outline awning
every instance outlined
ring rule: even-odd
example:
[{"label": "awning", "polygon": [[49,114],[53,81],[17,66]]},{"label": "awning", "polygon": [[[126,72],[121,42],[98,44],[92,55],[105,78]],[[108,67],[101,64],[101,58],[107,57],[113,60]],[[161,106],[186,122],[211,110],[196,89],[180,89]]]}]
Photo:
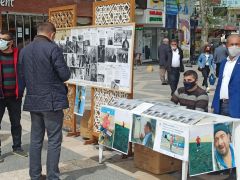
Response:
[{"label": "awning", "polygon": [[232,25],[226,25],[228,26],[224,26],[224,30],[235,31],[237,30],[237,27]]}]

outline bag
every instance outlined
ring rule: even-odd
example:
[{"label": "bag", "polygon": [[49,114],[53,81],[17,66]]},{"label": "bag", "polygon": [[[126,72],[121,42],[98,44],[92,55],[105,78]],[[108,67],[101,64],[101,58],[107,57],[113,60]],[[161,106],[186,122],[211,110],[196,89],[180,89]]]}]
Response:
[{"label": "bag", "polygon": [[214,85],[216,81],[216,78],[214,74],[212,72],[209,77],[209,83],[210,85]]},{"label": "bag", "polygon": [[203,70],[203,68],[198,67],[198,71],[202,72]]}]

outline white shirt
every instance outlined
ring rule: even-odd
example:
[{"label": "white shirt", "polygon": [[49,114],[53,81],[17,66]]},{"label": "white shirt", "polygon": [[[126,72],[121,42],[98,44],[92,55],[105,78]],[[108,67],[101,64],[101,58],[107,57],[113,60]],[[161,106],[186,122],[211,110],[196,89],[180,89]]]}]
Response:
[{"label": "white shirt", "polygon": [[221,86],[220,91],[220,99],[229,99],[229,95],[228,90],[229,82],[234,68],[238,58],[240,57],[238,56],[236,57],[231,61],[228,56],[227,61],[225,65],[223,73],[223,77]]},{"label": "white shirt", "polygon": [[209,62],[208,57],[209,59],[209,54],[205,54],[206,58],[206,64],[205,65],[209,66]]},{"label": "white shirt", "polygon": [[180,67],[180,59],[179,50],[178,49],[174,50],[176,51],[172,50],[172,67]]}]

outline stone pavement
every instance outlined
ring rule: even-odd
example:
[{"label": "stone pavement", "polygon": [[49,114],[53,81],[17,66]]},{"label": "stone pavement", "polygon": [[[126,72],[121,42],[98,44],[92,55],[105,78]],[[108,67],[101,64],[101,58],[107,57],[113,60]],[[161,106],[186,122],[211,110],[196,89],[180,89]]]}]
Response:
[{"label": "stone pavement", "polygon": [[[129,180],[134,179],[153,180],[157,179],[166,180],[174,180],[181,179],[181,172],[176,172],[171,174],[159,175],[154,175],[136,168],[134,166],[132,158],[125,159],[121,159],[121,154],[113,151],[104,151],[104,164],[98,164],[98,151],[97,146],[91,145],[83,145],[84,142],[81,137],[76,137],[78,138],[64,136],[63,140],[61,158],[60,163],[61,179],[66,180],[113,180],[111,179],[120,180]],[[28,158],[19,157],[11,153],[12,141],[10,131],[10,125],[7,113],[6,111],[2,123],[2,129],[1,133],[3,154],[5,158],[5,162],[0,164],[0,180],[25,180],[29,179],[28,172]],[[134,81],[134,98],[162,101],[168,101],[170,97],[170,90],[169,86],[162,86],[159,79],[159,75],[158,66],[155,64],[153,72],[146,72],[146,66],[142,66],[135,68]],[[22,140],[23,148],[28,152],[30,133],[30,118],[29,113],[23,111],[22,116],[23,135]],[[43,172],[45,173],[46,154],[47,146],[47,138],[45,138],[42,154]],[[207,176],[202,175],[194,178],[189,178],[190,180],[211,179],[221,179],[225,177],[221,176]],[[212,97],[213,93],[212,91],[209,96]],[[183,84],[181,80],[180,85]]]}]

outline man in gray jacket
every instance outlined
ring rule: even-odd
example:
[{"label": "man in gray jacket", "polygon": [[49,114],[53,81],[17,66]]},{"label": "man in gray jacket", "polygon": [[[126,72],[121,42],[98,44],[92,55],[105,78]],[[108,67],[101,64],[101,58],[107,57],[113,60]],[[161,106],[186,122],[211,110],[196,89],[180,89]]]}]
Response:
[{"label": "man in gray jacket", "polygon": [[19,59],[19,77],[23,78],[23,83],[18,85],[25,87],[25,85],[27,90],[23,110],[30,112],[31,118],[31,128],[30,151],[30,169],[29,171],[31,180],[36,180],[43,179],[42,173],[41,156],[42,146],[46,129],[48,138],[47,167],[47,179],[52,180],[59,180],[60,173],[58,165],[60,156],[62,137],[63,113],[63,109],[68,108],[67,89],[64,83],[66,81],[70,78],[70,72],[64,59],[63,52],[53,41],[56,33],[56,29],[52,23],[46,22],[39,25],[37,31],[37,35],[32,42],[21,51]]},{"label": "man in gray jacket", "polygon": [[226,47],[225,42],[220,42],[218,47],[215,49],[214,54],[214,62],[216,65],[216,75],[218,78],[220,65],[222,61],[222,60],[226,59],[228,56],[228,51]]},{"label": "man in gray jacket", "polygon": [[159,47],[158,49],[158,53],[160,69],[160,79],[162,83],[162,85],[167,85],[168,83],[166,79],[165,78],[167,70],[166,68],[168,59],[168,54],[170,50],[169,41],[169,39],[168,38],[164,38],[162,43]]}]

